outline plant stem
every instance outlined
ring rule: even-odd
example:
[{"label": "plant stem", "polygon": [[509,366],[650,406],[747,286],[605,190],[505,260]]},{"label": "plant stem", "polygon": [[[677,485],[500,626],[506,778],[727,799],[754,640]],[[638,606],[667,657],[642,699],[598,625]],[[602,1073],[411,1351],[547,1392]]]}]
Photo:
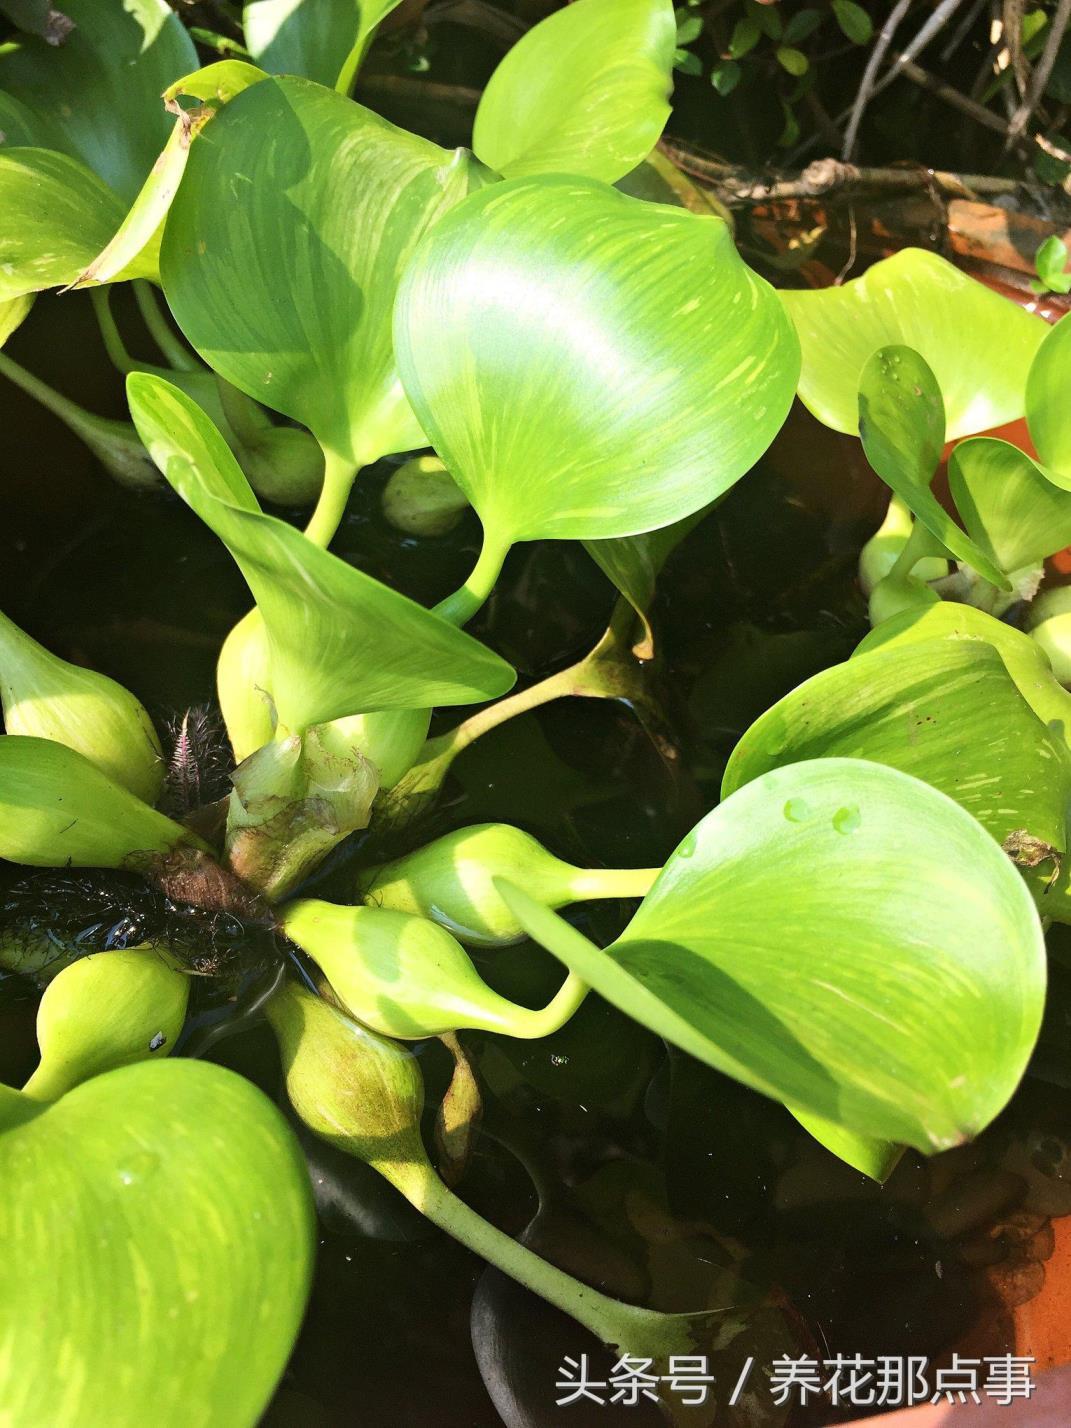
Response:
[{"label": "plant stem", "polygon": [[571,884],[571,893],[574,901],[582,901],[617,898],[643,898],[649,891],[660,872],[661,868],[617,869],[596,868],[578,870]]},{"label": "plant stem", "polygon": [[435,612],[457,626],[462,626],[477,613],[489,596],[500,573],[511,544],[485,531],[484,541],[476,564],[463,586],[435,606]]},{"label": "plant stem", "polygon": [[887,578],[894,581],[901,581],[907,578],[920,560],[945,554],[944,547],[919,520],[915,519],[907,539],[895,562],[889,571]]},{"label": "plant stem", "polygon": [[58,392],[5,353],[0,352],[0,373],[56,416],[73,430],[80,434],[87,423],[101,420]]},{"label": "plant stem", "polygon": [[396,1165],[377,1166],[418,1211],[470,1250],[576,1320],[610,1348],[662,1360],[675,1353],[695,1352],[701,1345],[695,1334],[713,1322],[724,1322],[721,1313],[667,1314],[614,1300],[560,1270],[488,1222],[445,1186],[428,1164]]},{"label": "plant stem", "polygon": [[168,363],[173,369],[185,371],[197,371],[202,366],[177,336],[162,312],[153,286],[146,279],[137,279],[133,284],[136,301],[143,320],[150,334]]},{"label": "plant stem", "polygon": [[557,1031],[571,1019],[586,998],[589,988],[575,973],[569,972],[558,992],[544,1008],[530,1009],[516,1006],[510,1024],[501,1028],[504,1034],[520,1039],[532,1040],[540,1039]]},{"label": "plant stem", "polygon": [[316,544],[326,549],[336,533],[344,515],[359,465],[325,448],[324,452],[325,464],[322,489],[311,518],[305,530],[306,536]]},{"label": "plant stem", "polygon": [[91,299],[98,325],[108,357],[118,372],[125,375],[134,370],[136,364],[127,350],[114,319],[110,304],[110,286],[98,286],[90,289]]}]

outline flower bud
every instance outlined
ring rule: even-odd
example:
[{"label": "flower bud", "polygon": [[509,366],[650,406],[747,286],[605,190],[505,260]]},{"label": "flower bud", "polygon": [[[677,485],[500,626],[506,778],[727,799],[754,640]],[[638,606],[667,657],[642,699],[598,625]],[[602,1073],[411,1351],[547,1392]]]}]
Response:
[{"label": "flower bud", "polygon": [[[877,584],[889,574],[905,547],[913,527],[913,517],[907,506],[897,496],[892,496],[886,515],[878,531],[863,546],[859,559],[859,579],[864,594],[869,597]],[[923,583],[943,578],[949,573],[949,561],[938,557],[924,557],[914,566],[913,575]]]},{"label": "flower bud", "polygon": [[7,734],[28,736],[55,741],[77,751],[115,781],[149,804],[156,802],[164,782],[164,766],[158,737],[146,710],[136,698],[113,679],[55,657],[0,612],[0,695]]},{"label": "flower bud", "polygon": [[155,949],[145,947],[89,954],[61,970],[47,986],[38,1009],[36,1026],[41,1061],[23,1091],[39,1100],[56,1100],[72,1087],[99,1074],[141,1060],[168,1056],[184,1024],[189,993],[189,979]]},{"label": "flower bud", "polygon": [[580,869],[553,856],[532,836],[507,824],[480,824],[445,835],[413,853],[362,873],[359,891],[366,902],[377,907],[412,913],[434,920],[466,942],[479,946],[504,945],[524,939],[525,931],[494,886],[496,877],[504,876],[524,887],[531,897],[551,909],[590,898],[644,896],[655,876],[655,870]]},{"label": "flower bud", "polygon": [[266,1014],[279,1042],[288,1095],[296,1112],[315,1134],[368,1163],[397,1184],[398,1175],[417,1170],[423,1179],[431,1170],[419,1133],[424,1088],[417,1060],[404,1048],[356,1024],[339,1010],[289,981],[269,1001]]},{"label": "flower bud", "polygon": [[259,610],[255,608],[236,624],[227,636],[220,651],[216,672],[217,694],[236,762],[240,764],[274,738],[276,720],[273,700],[270,691],[270,656],[264,624]]},{"label": "flower bud", "polygon": [[1055,677],[1066,687],[1071,686],[1071,585],[1048,590],[1029,606],[1028,623],[1031,635],[1050,660]]},{"label": "flower bud", "polygon": [[310,899],[296,902],[283,910],[281,925],[285,933],[319,965],[345,1008],[363,1024],[383,1034],[404,1039],[423,1038],[465,1028],[486,1030],[524,1037],[542,1036],[559,1027],[578,1006],[556,999],[544,1010],[516,1006],[486,985],[462,946],[443,927],[416,915],[370,907],[348,907]]},{"label": "flower bud", "polygon": [[243,882],[272,901],[280,899],[312,871],[327,853],[350,833],[366,827],[378,786],[373,766],[357,752],[335,753],[324,744],[316,727],[304,734],[266,744],[235,770],[227,820],[226,853],[231,868]]},{"label": "flower bud", "polygon": [[324,748],[340,756],[360,755],[377,769],[380,789],[390,790],[415,763],[426,741],[431,713],[429,709],[419,710],[399,709],[349,716],[315,727]]},{"label": "flower bud", "polygon": [[391,475],[382,493],[382,510],[387,521],[398,530],[416,536],[438,536],[446,534],[456,526],[470,503],[437,456],[421,456],[407,461]]},{"label": "flower bud", "polygon": [[146,868],[182,845],[205,848],[195,835],[150,807],[111,779],[81,754],[63,744],[40,738],[8,734],[0,737],[0,857],[34,866],[75,867]]}]

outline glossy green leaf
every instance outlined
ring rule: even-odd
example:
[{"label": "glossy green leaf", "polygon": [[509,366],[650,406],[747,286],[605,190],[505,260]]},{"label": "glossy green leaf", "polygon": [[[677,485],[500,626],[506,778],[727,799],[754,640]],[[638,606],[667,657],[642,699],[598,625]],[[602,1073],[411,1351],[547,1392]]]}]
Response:
[{"label": "glossy green leaf", "polygon": [[607,1000],[694,1056],[781,1101],[857,1133],[938,1152],[974,1135],[1003,1108],[1022,1075],[1038,1032],[1044,998],[1045,952],[1039,919],[1022,880],[997,844],[962,808],[931,787],[893,769],[860,760],[824,759],[773,770],[738,791],[699,823],[671,858],[624,934],[604,952],[514,887],[508,899],[530,932]]},{"label": "glossy green leaf", "polygon": [[1071,272],[1066,271],[1068,260],[1068,247],[1058,235],[1052,234],[1040,244],[1035,255],[1035,267],[1039,278],[1030,285],[1035,292],[1042,293],[1051,292],[1063,294],[1071,291]]},{"label": "glossy green leaf", "polygon": [[377,26],[399,4],[401,0],[252,0],[243,7],[243,24],[246,43],[255,60],[272,73],[304,76],[343,93],[348,92]]},{"label": "glossy green leaf", "polygon": [[167,300],[187,337],[214,370],[245,393],[308,426],[325,448],[354,467],[426,443],[398,382],[392,347],[391,315],[399,277],[426,228],[466,193],[469,161],[402,131],[345,98],[304,79],[286,78],[255,83],[225,106],[194,144],[165,232],[161,267]]},{"label": "glossy green leaf", "polygon": [[857,44],[868,44],[873,35],[873,23],[867,10],[853,0],[832,0],[832,6],[837,22],[845,36]]},{"label": "glossy green leaf", "polygon": [[905,1148],[891,1141],[879,1140],[846,1129],[819,1116],[793,1109],[794,1116],[814,1138],[833,1154],[873,1180],[883,1183],[891,1174],[902,1157]]},{"label": "glossy green leaf", "polygon": [[190,985],[189,977],[171,965],[163,954],[150,946],[89,954],[59,971],[44,991],[37,1013],[37,1034],[41,1061],[23,1090],[37,1100],[55,1100],[80,1083],[124,1065],[168,1056],[184,1024]]},{"label": "glossy green leaf", "polygon": [[530,1009],[507,1000],[486,984],[461,944],[446,929],[419,915],[376,907],[350,907],[307,898],[287,905],[280,916],[284,933],[314,960],[326,976],[343,1007],[363,1025],[383,1035],[412,1040],[468,1028],[528,1039],[543,1037],[559,1029],[575,1013],[587,990],[573,978],[567,978],[559,994],[543,1009]]},{"label": "glossy green leaf", "polygon": [[94,1078],[47,1107],[0,1087],[0,1182],[0,1419],[24,1428],[72,1428],[76,1425],[139,1428],[149,1422],[196,1428],[254,1428],[285,1366],[302,1317],[311,1277],[316,1237],[307,1170],[298,1145],[275,1107],[250,1083],[217,1065],[184,1059],[128,1066]]},{"label": "glossy green leaf", "polygon": [[1071,693],[1061,687],[1054,675],[1048,658],[1036,642],[1024,633],[976,608],[954,602],[942,602],[924,609],[909,610],[884,622],[866,636],[853,654],[854,659],[884,648],[895,648],[943,639],[966,644],[985,643],[997,650],[1021,694],[1055,739],[1071,748]]},{"label": "glossy green leaf", "polygon": [[66,0],[60,8],[75,24],[61,46],[54,46],[30,36],[0,56],[0,127],[8,136],[7,142],[58,149],[80,160],[127,204],[133,201],[167,141],[172,122],[159,97],[168,86],[199,64],[195,48],[180,20],[164,0]]},{"label": "glossy green leaf", "polygon": [[36,866],[135,867],[184,843],[202,846],[194,836],[114,782],[83,755],[61,743],[35,737],[8,734],[0,737],[0,858]]},{"label": "glossy green leaf", "polygon": [[1068,398],[1071,391],[1071,324],[1066,315],[1049,330],[1036,355],[1029,374],[1026,391],[1026,413],[1030,434],[1042,463],[1071,482],[1071,420],[1068,416]]},{"label": "glossy green leaf", "polygon": [[185,171],[191,144],[220,108],[243,89],[265,77],[262,71],[240,61],[227,60],[206,67],[168,87],[161,98],[175,110],[184,98],[200,101],[195,107],[183,107],[175,119],[167,142],[116,233],[80,276],[76,286],[110,282],[149,248],[158,277],[158,256],[163,224]]},{"label": "glossy green leaf", "polygon": [[988,553],[994,565],[1009,573],[1039,562],[1071,543],[1071,467],[1065,478],[1038,463],[1019,447],[997,438],[975,437],[956,445],[948,460],[949,487],[958,513],[977,544]]},{"label": "glossy green leaf", "polygon": [[473,134],[474,152],[488,167],[510,178],[540,173],[572,174],[614,182],[638,165],[658,141],[669,115],[677,27],[671,0],[579,0],[536,24],[507,54],[487,83],[477,111]]},{"label": "glossy green leaf", "polygon": [[961,804],[1001,843],[1014,831],[1023,830],[1061,851],[1067,847],[1066,815],[1071,779],[1066,749],[1057,744],[1020,694],[997,650],[980,641],[953,641],[939,638],[907,647],[882,649],[824,670],[793,690],[751,725],[734,749],[723,778],[723,798],[774,768],[807,759],[852,757],[883,763],[928,782]]},{"label": "glossy green leaf", "polygon": [[799,359],[795,339],[773,291],[741,261],[723,220],[629,198],[593,180],[546,176],[508,181],[473,194],[430,233],[402,282],[394,324],[398,359],[407,392],[433,444],[481,517],[490,548],[542,537],[598,539],[647,531],[681,519],[713,501],[751,467],[773,439],[791,403]]},{"label": "glossy green leaf", "polygon": [[[0,147],[0,204],[5,218],[0,236],[0,303],[34,292],[74,282],[122,221],[123,209],[113,193],[79,161],[57,151],[41,148],[14,148]],[[150,271],[136,266],[129,276]]]},{"label": "glossy green leaf", "polygon": [[1030,364],[1046,332],[1047,323],[963,273],[938,255],[910,248],[873,265],[863,276],[839,286],[815,291],[782,291],[780,295],[799,333],[803,357],[799,395],[818,419],[835,430],[854,434],[858,428],[857,394],[863,368],[874,352],[890,345],[906,345],[920,353],[936,376],[944,399],[947,433],[950,439],[983,431],[1021,417],[1025,409],[1025,386]]},{"label": "glossy green leaf", "polygon": [[858,429],[869,464],[933,536],[952,553],[993,583],[1007,590],[1010,586],[1001,570],[977,543],[959,528],[932,493],[931,483],[941,458],[945,437],[941,392],[932,370],[918,352],[899,345],[879,349],[867,359],[859,376],[858,403]]},{"label": "glossy green leaf", "polygon": [[176,387],[150,373],[133,373],[126,382],[132,415],[142,441],[169,482],[226,544],[245,576],[265,622],[271,656],[271,689],[281,724],[292,733],[346,715],[390,708],[417,709],[485,700],[506,692],[516,676],[505,661],[449,623],[319,547],[284,521],[263,514],[227,445],[202,410]]}]

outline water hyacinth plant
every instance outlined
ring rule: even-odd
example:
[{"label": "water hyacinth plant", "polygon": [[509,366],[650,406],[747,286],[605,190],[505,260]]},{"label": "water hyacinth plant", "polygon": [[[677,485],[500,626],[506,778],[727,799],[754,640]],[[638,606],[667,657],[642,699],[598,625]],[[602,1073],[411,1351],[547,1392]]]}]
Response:
[{"label": "water hyacinth plant", "polygon": [[[635,197],[614,185],[645,163],[668,117],[677,27],[670,0],[580,0],[531,29],[493,75],[477,112],[471,153],[400,130],[350,96],[369,43],[394,5],[255,0],[244,7],[246,57],[206,64],[164,0],[63,0],[72,28],[60,44],[22,33],[0,52],[0,337],[10,337],[42,290],[90,287],[106,350],[125,377],[130,421],[94,417],[2,353],[0,369],[84,439],[115,478],[181,500],[233,557],[251,606],[218,651],[217,693],[231,756],[226,796],[167,804],[160,734],[139,699],[108,677],[61,659],[0,614],[0,858],[36,870],[110,870],[188,929],[115,947],[0,928],[0,966],[47,983],[37,1015],[40,1064],[21,1088],[0,1086],[0,1420],[23,1425],[256,1424],[284,1370],[309,1294],[315,1244],[311,1192],[295,1123],[378,1172],[427,1218],[625,1355],[717,1353],[748,1309],[736,1302],[671,1315],[594,1290],[479,1216],[438,1174],[422,1132],[421,1041],[441,1037],[455,1054],[464,1135],[476,1137],[480,1096],[463,1051],[467,1032],[526,1041],[553,1034],[597,996],[681,1053],[785,1106],[833,1154],[882,1181],[908,1147],[927,1156],[969,1141],[1004,1109],[1024,1073],[1041,1027],[1047,978],[1043,919],[1071,921],[1067,865],[1071,773],[1066,606],[1042,595],[1024,633],[999,617],[1039,588],[1042,561],[1071,542],[1071,328],[1021,312],[936,256],[908,250],[832,291],[779,293],[745,263],[722,216]],[[821,422],[855,437],[891,494],[888,518],[860,558],[874,629],[855,655],[806,681],[751,724],[726,766],[721,797],[658,868],[577,867],[514,818],[429,834],[425,821],[458,754],[517,715],[562,697],[625,700],[643,717],[640,669],[653,653],[651,607],[660,570],[675,545],[754,467],[777,435],[797,394]],[[606,634],[581,661],[518,690],[513,663],[463,628],[490,598],[512,547],[531,541],[583,542],[621,596]],[[290,1119],[253,1082],[198,1057],[187,1016],[191,977],[236,975],[186,944],[221,919],[267,948],[271,974],[257,1005],[277,1041]],[[430,608],[331,551],[360,471],[389,456],[408,456],[388,487],[388,518],[420,540],[474,510],[483,541],[469,576]],[[557,989],[542,1007],[518,1003],[494,987],[493,958],[526,938],[561,963]],[[108,302],[111,285],[131,281],[159,361],[132,360]],[[618,935],[599,947],[568,911],[588,902],[627,907]],[[1026,415],[1033,453],[983,432]],[[954,515],[931,489],[946,444]],[[326,895],[323,879],[349,855],[344,892]]]}]

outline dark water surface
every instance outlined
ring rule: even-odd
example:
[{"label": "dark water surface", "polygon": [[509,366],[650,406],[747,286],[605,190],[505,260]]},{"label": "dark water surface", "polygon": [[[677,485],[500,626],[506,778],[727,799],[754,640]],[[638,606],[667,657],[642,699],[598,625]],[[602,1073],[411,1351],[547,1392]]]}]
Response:
[{"label": "dark water surface", "polygon": [[[1067,962],[1056,963],[1053,999],[1035,1075],[979,1145],[928,1162],[909,1156],[884,1189],[874,1186],[814,1145],[785,1111],[674,1051],[593,996],[563,1032],[534,1044],[466,1034],[485,1091],[485,1125],[460,1193],[497,1224],[607,1292],[670,1309],[694,1309],[746,1291],[772,1298],[748,1341],[760,1364],[777,1352],[936,1356],[965,1341],[997,1354],[1012,1343],[1011,1307],[1038,1290],[1045,1222],[1071,1191],[1064,1098],[1068,1063]],[[819,431],[798,412],[770,455],[688,538],[667,567],[656,614],[660,649],[649,680],[675,747],[656,746],[628,707],[592,701],[563,701],[492,732],[460,760],[437,808],[412,840],[490,818],[520,823],[566,859],[610,866],[659,863],[714,801],[726,757],[749,720],[810,674],[846,656],[865,628],[854,557],[880,516],[881,496],[860,467],[855,445]],[[556,1370],[565,1354],[598,1353],[576,1325],[502,1278],[423,1221],[366,1168],[310,1140],[307,1146],[321,1211],[321,1246],[313,1301],[288,1373],[265,1422],[276,1427],[352,1424],[492,1428],[503,1417],[513,1425],[657,1422],[650,1407],[554,1409]],[[218,541],[170,494],[135,495],[116,488],[54,420],[2,385],[4,527],[0,606],[58,654],[102,669],[133,688],[161,721],[210,698],[219,641],[249,604],[241,579]],[[608,585],[579,545],[541,544],[515,549],[497,593],[471,628],[533,680],[579,657],[603,631],[613,603]],[[457,586],[474,560],[478,530],[473,518],[443,539],[418,542],[395,533],[378,514],[384,469],[364,475],[334,549],[352,562],[429,603]],[[98,345],[88,301],[49,297],[8,348],[15,357],[98,411],[121,415],[121,390]],[[259,985],[255,975],[238,991],[196,982],[195,1027],[228,1031],[207,1050],[279,1097],[279,1070],[270,1035],[241,1009]],[[18,1084],[33,1065],[35,991],[12,976],[0,981],[0,1079]],[[545,1000],[561,976],[547,954],[528,944],[476,957],[485,977],[506,994],[534,1005]],[[628,908],[599,904],[580,919],[594,937],[612,938]],[[359,840],[334,862],[324,887],[340,896],[365,853]],[[446,1054],[434,1043],[421,1052],[432,1106],[446,1085]],[[829,1409],[792,1421],[832,1421]]]}]

